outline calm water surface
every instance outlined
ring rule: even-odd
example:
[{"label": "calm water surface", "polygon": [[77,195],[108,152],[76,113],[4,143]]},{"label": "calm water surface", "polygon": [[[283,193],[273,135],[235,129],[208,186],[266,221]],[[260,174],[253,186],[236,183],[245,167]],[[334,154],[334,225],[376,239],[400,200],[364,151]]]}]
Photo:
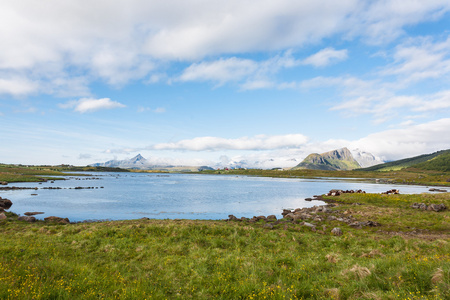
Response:
[{"label": "calm water surface", "polygon": [[[305,201],[304,199],[317,194],[323,194],[332,189],[361,189],[367,192],[379,193],[394,188],[399,189],[401,193],[420,193],[427,192],[428,188],[423,186],[391,185],[360,182],[356,180],[314,179],[289,179],[220,175],[168,174],[128,173],[92,173],[97,179],[86,180],[86,177],[68,177],[68,180],[43,183],[22,183],[12,184],[8,186],[37,187],[37,190],[0,191],[0,197],[11,199],[13,203],[10,211],[20,214],[31,211],[40,211],[46,214],[35,216],[39,219],[49,216],[69,217],[70,221],[136,219],[144,217],[162,219],[173,219],[177,218],[190,219],[226,219],[230,213],[239,217],[252,217],[256,215],[276,215],[281,218],[282,209],[287,208],[309,207],[324,204],[320,201]],[[42,189],[46,187],[60,187],[63,189],[55,190]],[[72,189],[76,187],[94,187],[94,189]]]}]

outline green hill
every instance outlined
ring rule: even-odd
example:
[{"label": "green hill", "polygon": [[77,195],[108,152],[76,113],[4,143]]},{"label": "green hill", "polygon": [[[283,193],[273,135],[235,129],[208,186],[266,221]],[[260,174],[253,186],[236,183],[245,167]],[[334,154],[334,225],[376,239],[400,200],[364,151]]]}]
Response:
[{"label": "green hill", "polygon": [[424,154],[419,156],[403,159],[382,164],[366,168],[360,169],[358,170],[365,171],[392,171],[399,170],[411,167],[429,170],[444,171],[450,171],[450,149],[440,151],[430,154]]},{"label": "green hill", "polygon": [[437,171],[450,172],[450,150],[446,150],[441,154],[425,162],[424,162],[414,165],[415,168],[418,168],[428,170],[433,170]]},{"label": "green hill", "polygon": [[292,169],[293,170],[303,169],[320,170],[350,170],[360,168],[359,164],[353,157],[350,151],[346,148],[343,148],[320,154],[315,153],[307,156],[302,162]]}]

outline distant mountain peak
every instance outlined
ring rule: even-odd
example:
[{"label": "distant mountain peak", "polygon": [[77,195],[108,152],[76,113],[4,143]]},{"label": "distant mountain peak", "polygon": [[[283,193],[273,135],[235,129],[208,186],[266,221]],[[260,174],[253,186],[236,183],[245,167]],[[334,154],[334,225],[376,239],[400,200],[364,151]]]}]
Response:
[{"label": "distant mountain peak", "polygon": [[360,168],[360,164],[355,160],[352,154],[348,148],[344,147],[339,149],[334,150],[320,154],[314,153],[307,156],[302,162],[292,169],[305,169],[328,170],[350,170]]}]

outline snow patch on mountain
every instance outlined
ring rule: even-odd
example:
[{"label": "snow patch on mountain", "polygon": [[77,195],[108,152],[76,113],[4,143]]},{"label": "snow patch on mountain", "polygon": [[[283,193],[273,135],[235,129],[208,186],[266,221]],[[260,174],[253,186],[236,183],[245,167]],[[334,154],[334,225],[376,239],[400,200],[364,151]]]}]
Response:
[{"label": "snow patch on mountain", "polygon": [[357,148],[357,149],[350,150],[355,160],[359,163],[362,168],[364,168],[380,164],[385,163],[382,159],[370,153],[364,151]]}]

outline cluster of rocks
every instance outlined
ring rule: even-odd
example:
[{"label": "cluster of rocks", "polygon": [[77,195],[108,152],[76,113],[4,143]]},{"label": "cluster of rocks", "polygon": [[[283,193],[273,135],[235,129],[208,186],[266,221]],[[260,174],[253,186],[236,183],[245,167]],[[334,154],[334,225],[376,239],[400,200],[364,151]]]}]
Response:
[{"label": "cluster of rocks", "polygon": [[[69,224],[70,222],[68,218],[64,218],[53,216],[48,217],[44,218],[45,222],[52,223],[65,224]],[[19,216],[18,219],[20,221],[24,221],[29,222],[31,223],[36,221],[36,219],[34,216],[30,215],[26,215],[24,216]],[[40,214],[43,212],[32,212],[30,213],[24,213],[27,214]]]},{"label": "cluster of rocks", "polygon": [[399,190],[397,189],[392,189],[385,192],[380,193],[382,194],[400,194]]},{"label": "cluster of rocks", "polygon": [[0,185],[8,185],[8,182],[2,181],[0,181]]},{"label": "cluster of rocks", "polygon": [[[266,223],[262,227],[271,229],[278,224],[294,223],[303,226],[309,227],[313,231],[317,231],[316,226],[312,223],[322,222],[326,220],[331,221],[336,221],[344,223],[355,228],[361,228],[367,226],[371,227],[380,226],[379,223],[372,221],[358,221],[352,216],[350,211],[346,211],[342,212],[337,210],[333,210],[330,208],[337,206],[334,204],[326,204],[328,205],[315,206],[308,208],[299,208],[292,210],[288,209],[284,209],[282,213],[283,218],[278,221],[276,215],[264,216],[255,216],[251,219],[243,217],[242,218],[238,218],[233,215],[229,215],[228,221],[247,221],[253,223],[262,220]],[[342,235],[342,230],[336,227],[330,232],[336,236]],[[326,231],[326,225],[323,225],[323,230]]]},{"label": "cluster of rocks", "polygon": [[328,196],[338,196],[345,193],[366,193],[365,191],[359,190],[346,190],[332,189],[325,195]]},{"label": "cluster of rocks", "polygon": [[[79,187],[73,187],[75,188],[70,187],[70,188],[52,187],[43,187],[42,189],[56,190],[65,189],[78,189],[76,190],[81,189],[97,189],[100,187],[83,187],[77,186]],[[104,188],[102,185],[100,188]]]},{"label": "cluster of rocks", "polygon": [[439,212],[447,209],[447,208],[443,203],[439,204],[433,204],[427,205],[424,203],[415,203],[410,207],[417,209],[432,211]]},{"label": "cluster of rocks", "polygon": [[39,188],[35,187],[19,187],[13,186],[9,186],[7,187],[0,187],[0,190],[7,190],[5,191],[14,190],[36,190]]},{"label": "cluster of rocks", "polygon": [[[6,220],[7,218],[6,214],[3,212],[8,209],[12,206],[13,203],[8,199],[5,199],[0,197],[0,220]],[[18,219],[19,221],[34,222],[36,221],[36,218],[33,216],[39,214],[44,214],[44,212],[25,212],[25,216],[19,216]],[[47,222],[52,223],[66,224],[70,223],[69,219],[67,218],[62,218],[54,216],[50,216],[43,219]]]},{"label": "cluster of rocks", "polygon": [[8,199],[2,198],[0,196],[0,212],[10,208],[12,206],[12,202]]},{"label": "cluster of rocks", "polygon": [[448,191],[445,189],[430,188],[429,191],[438,192],[444,192],[444,193]]},{"label": "cluster of rocks", "polygon": [[8,209],[12,206],[12,202],[8,199],[7,199],[0,197],[0,220],[5,220],[7,218],[4,212],[4,211]]},{"label": "cluster of rocks", "polygon": [[[43,187],[39,189],[49,190],[53,190],[70,189],[93,189],[104,188],[103,186],[99,187],[82,187],[78,186],[78,187],[63,188],[59,187]],[[37,190],[40,188],[36,187],[22,187],[11,186],[7,187],[0,187],[0,190],[4,190],[6,191],[13,190]]]}]

